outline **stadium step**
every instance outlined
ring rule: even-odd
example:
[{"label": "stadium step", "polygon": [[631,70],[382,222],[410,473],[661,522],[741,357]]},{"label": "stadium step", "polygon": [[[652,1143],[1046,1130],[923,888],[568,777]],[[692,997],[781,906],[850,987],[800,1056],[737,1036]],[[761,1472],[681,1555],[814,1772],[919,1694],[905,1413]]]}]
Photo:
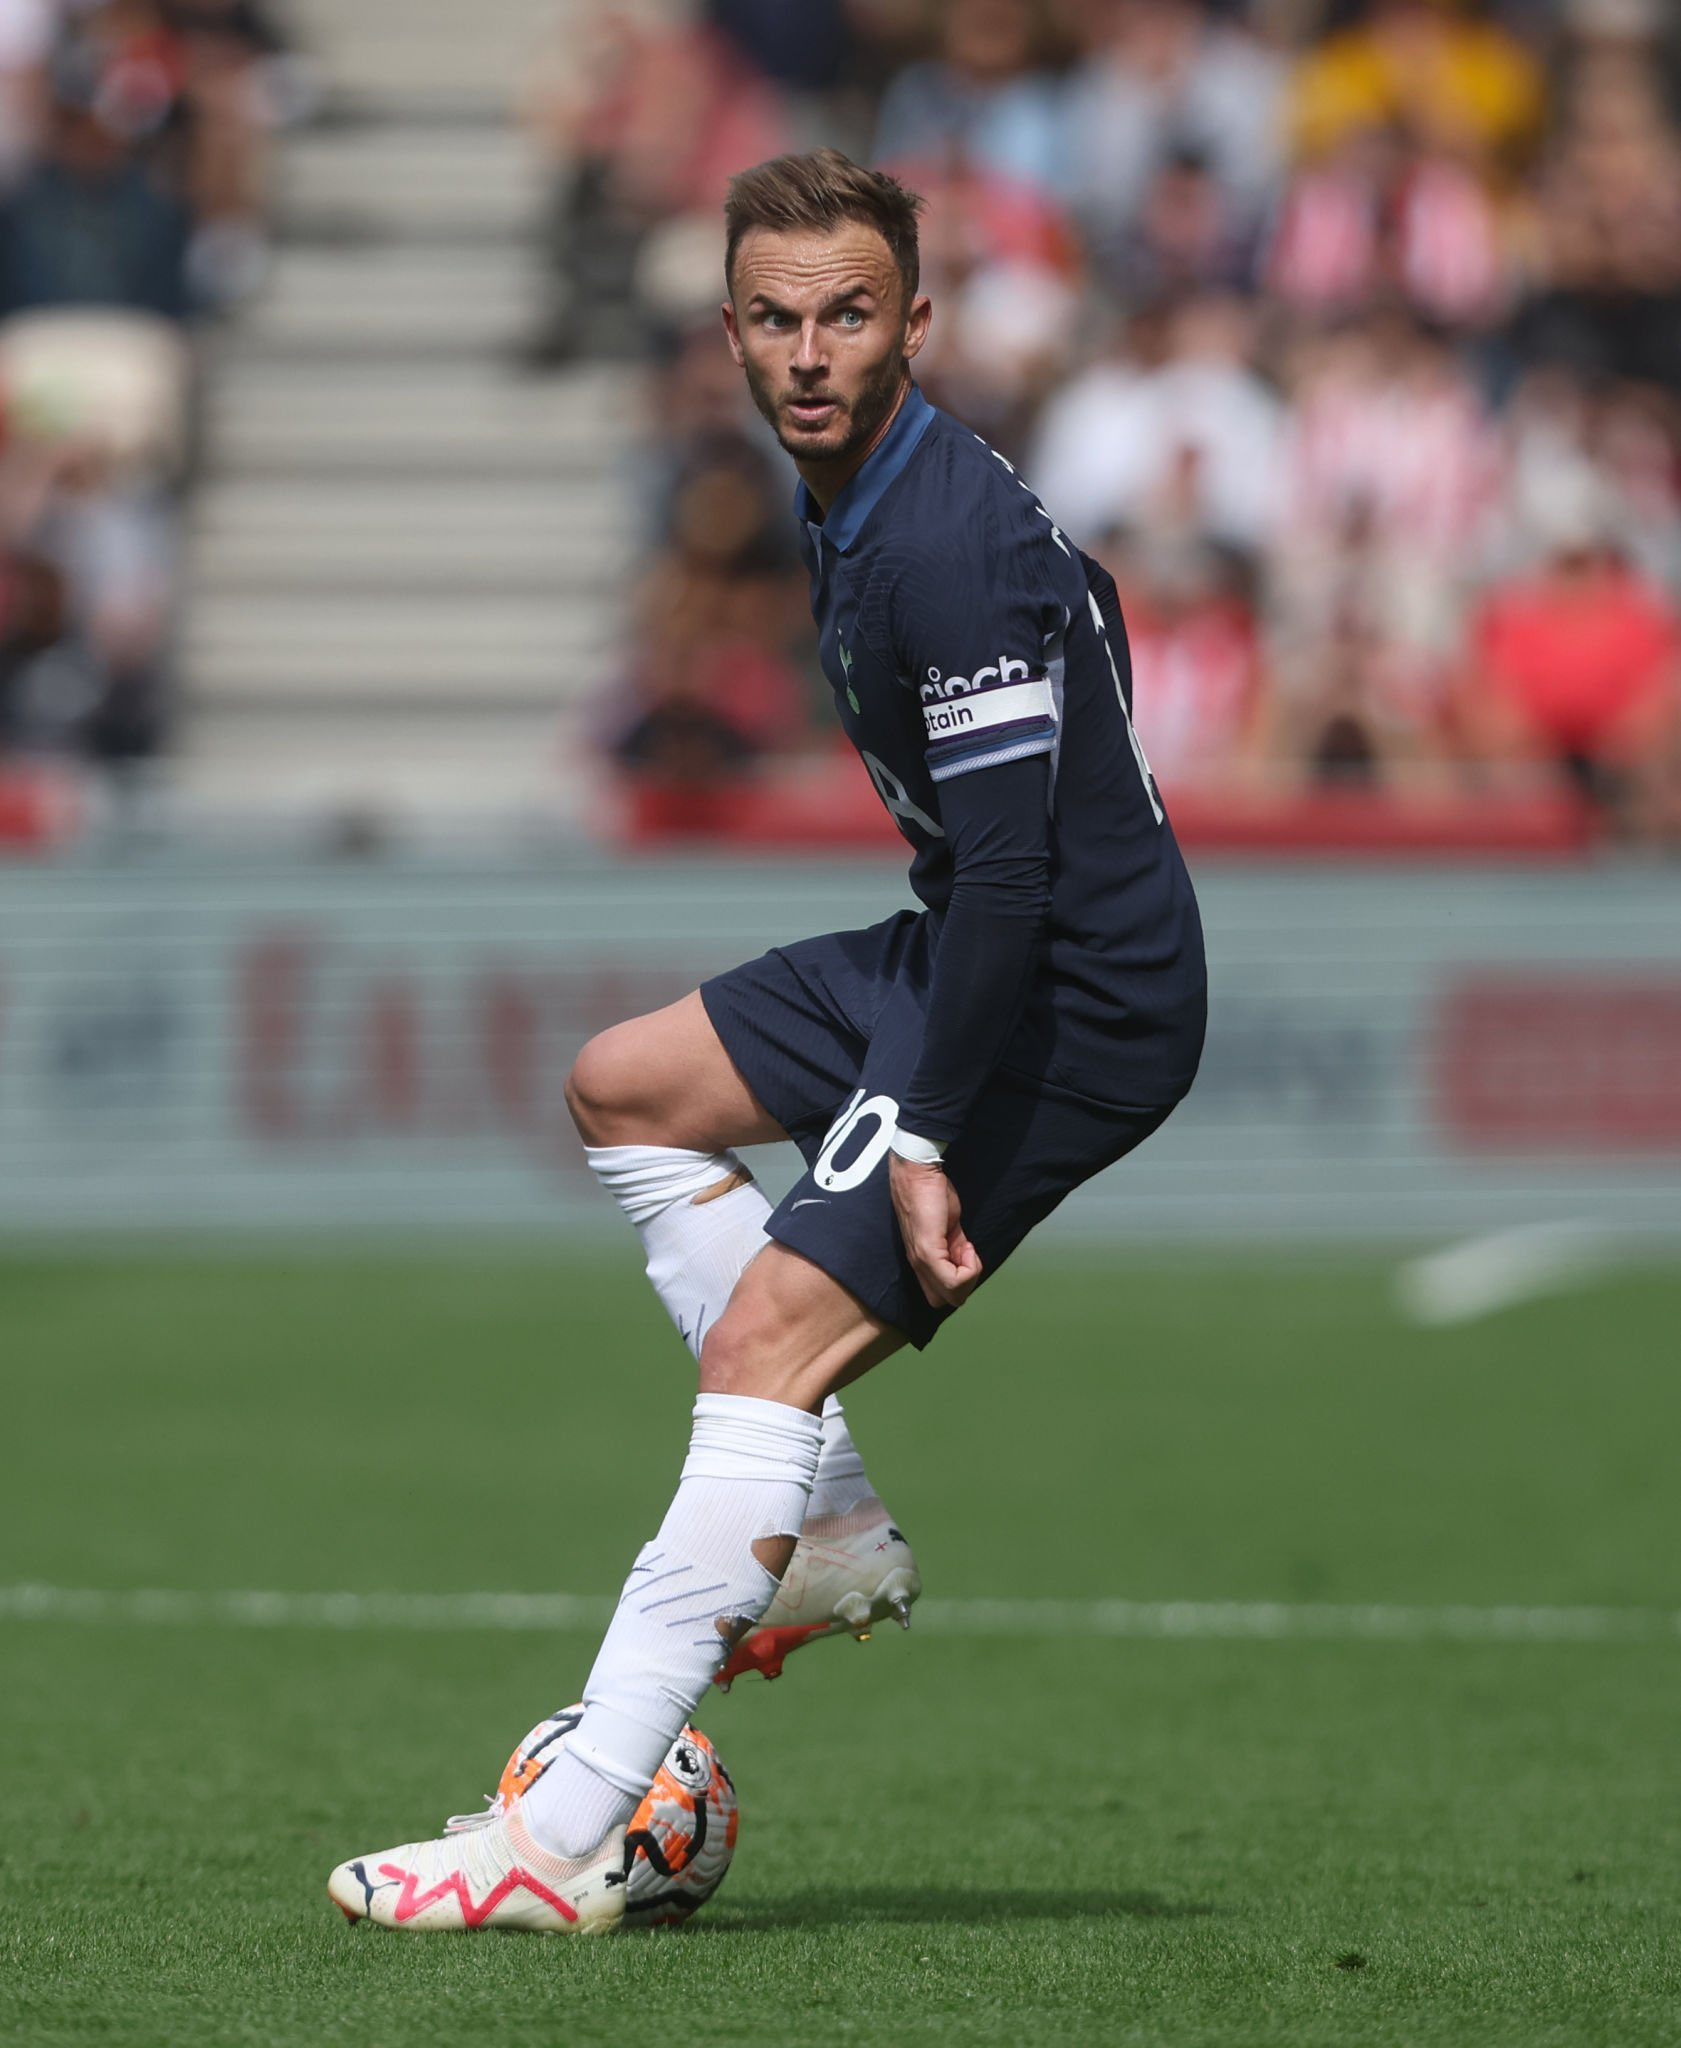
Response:
[{"label": "stadium step", "polygon": [[300,42],[321,61],[331,93],[382,102],[401,100],[420,113],[438,106],[478,105],[489,119],[502,118],[537,53],[553,41],[556,25],[570,10],[550,0],[474,0],[470,8],[455,0],[296,0],[288,13]]},{"label": "stadium step", "polygon": [[459,459],[479,469],[594,476],[611,467],[632,422],[621,379],[581,374],[561,382],[520,380],[497,364],[440,364],[357,360],[330,364],[233,361],[218,379],[205,411],[212,470],[317,467],[321,472],[355,470],[361,465],[428,468]]},{"label": "stadium step", "polygon": [[252,702],[215,721],[177,770],[177,788],[206,819],[221,816],[246,832],[254,819],[317,821],[373,811],[380,822],[397,817],[504,819],[510,810],[542,815],[562,828],[588,799],[576,751],[564,744],[550,706],[453,707],[410,704],[404,711],[404,745],[394,753],[389,712],[342,704],[322,707],[304,730],[290,705]]},{"label": "stadium step", "polygon": [[589,756],[559,740],[580,728],[617,658],[621,604],[636,552],[624,453],[635,428],[634,370],[598,364],[535,380],[515,368],[544,298],[535,245],[544,169],[512,115],[533,52],[567,15],[548,0],[360,0],[307,0],[299,34],[320,65],[328,120],[288,143],[280,169],[279,250],[267,288],[238,324],[217,337],[204,409],[204,463],[187,530],[188,600],[179,659],[185,711],[176,785],[195,803],[282,807],[315,801],[371,810],[583,801]]},{"label": "stadium step", "polygon": [[446,241],[525,238],[540,215],[546,190],[543,164],[531,140],[507,125],[454,125],[409,119],[398,124],[356,123],[302,135],[287,152],[280,181],[279,223],[291,238]]},{"label": "stadium step", "polygon": [[609,622],[584,622],[578,601],[566,595],[496,593],[481,597],[452,586],[442,591],[260,595],[208,592],[199,599],[186,630],[184,653],[193,678],[215,678],[214,694],[223,699],[251,693],[296,701],[301,717],[312,709],[312,700],[349,696],[400,705],[406,699],[456,700],[464,706],[511,697],[525,704],[547,701],[556,708],[603,678],[613,645]]},{"label": "stadium step", "polygon": [[485,590],[534,587],[591,598],[605,584],[617,587],[633,566],[633,544],[627,528],[556,492],[547,479],[467,481],[446,495],[355,477],[322,492],[312,480],[246,479],[206,487],[193,508],[191,542],[197,585],[206,593],[393,588]]},{"label": "stadium step", "polygon": [[382,242],[369,246],[282,246],[260,305],[240,339],[237,360],[250,371],[275,359],[349,363],[364,355],[388,361],[418,354],[489,361],[509,354],[533,328],[543,297],[530,253],[516,244],[457,243],[443,247]]}]

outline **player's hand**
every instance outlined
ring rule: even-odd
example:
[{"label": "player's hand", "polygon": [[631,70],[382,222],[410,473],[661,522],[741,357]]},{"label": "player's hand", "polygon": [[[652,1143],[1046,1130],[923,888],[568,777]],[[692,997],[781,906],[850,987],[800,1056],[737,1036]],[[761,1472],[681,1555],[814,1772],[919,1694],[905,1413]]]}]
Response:
[{"label": "player's hand", "polygon": [[889,1155],[890,1186],[893,1204],[908,1257],[927,1301],[934,1306],[955,1307],[963,1303],[982,1275],[982,1261],[962,1228],[959,1197],[942,1167],[911,1162],[894,1153]]}]

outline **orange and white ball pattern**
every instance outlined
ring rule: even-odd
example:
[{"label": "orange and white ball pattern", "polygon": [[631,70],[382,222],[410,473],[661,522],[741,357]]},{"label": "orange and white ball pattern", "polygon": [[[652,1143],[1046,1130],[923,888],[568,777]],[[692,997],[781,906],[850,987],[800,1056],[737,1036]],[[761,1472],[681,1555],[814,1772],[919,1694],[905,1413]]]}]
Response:
[{"label": "orange and white ball pattern", "polygon": [[[712,1742],[695,1727],[687,1725],[671,1746],[651,1788],[633,1816],[626,1831],[626,1927],[672,1926],[686,1920],[719,1888],[734,1854],[740,1813],[733,1783]],[[502,1774],[491,1810],[503,1813],[548,1769],[583,1716],[581,1705],[547,1716],[518,1744]]]}]

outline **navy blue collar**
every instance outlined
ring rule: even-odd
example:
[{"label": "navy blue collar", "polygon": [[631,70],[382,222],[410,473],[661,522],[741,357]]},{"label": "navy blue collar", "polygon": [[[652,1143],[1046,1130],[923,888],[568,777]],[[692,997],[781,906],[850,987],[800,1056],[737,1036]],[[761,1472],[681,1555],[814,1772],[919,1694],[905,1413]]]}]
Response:
[{"label": "navy blue collar", "polygon": [[[818,528],[837,550],[844,551],[851,546],[887,488],[899,475],[935,417],[935,410],[913,382],[885,436],[838,494]],[[818,508],[802,478],[796,488],[794,507],[797,517],[810,526],[817,521]]]}]

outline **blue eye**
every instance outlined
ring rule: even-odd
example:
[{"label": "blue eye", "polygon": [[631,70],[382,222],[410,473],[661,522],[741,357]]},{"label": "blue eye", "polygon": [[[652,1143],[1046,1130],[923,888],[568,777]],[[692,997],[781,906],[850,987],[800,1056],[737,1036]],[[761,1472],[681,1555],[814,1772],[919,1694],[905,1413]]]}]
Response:
[{"label": "blue eye", "polygon": [[864,321],[864,315],[859,309],[849,308],[842,311],[840,317],[843,323],[851,322],[861,326]]}]

